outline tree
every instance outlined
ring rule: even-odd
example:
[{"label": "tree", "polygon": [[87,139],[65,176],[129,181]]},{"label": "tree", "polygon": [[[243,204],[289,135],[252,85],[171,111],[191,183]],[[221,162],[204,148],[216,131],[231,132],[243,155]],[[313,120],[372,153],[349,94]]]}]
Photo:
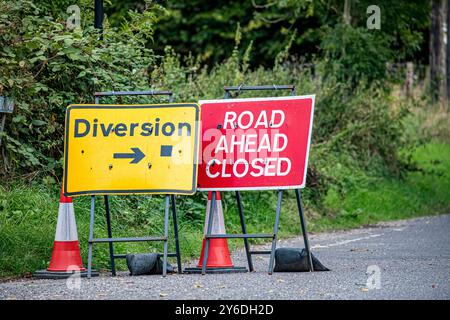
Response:
[{"label": "tree", "polygon": [[433,0],[431,14],[430,37],[430,85],[431,95],[434,102],[440,102],[443,106],[446,102],[447,96],[447,86],[446,82],[447,78],[446,58],[447,54],[447,48],[445,44],[445,24],[447,16],[447,0]]},{"label": "tree", "polygon": [[447,71],[446,69],[447,75],[447,110],[449,109],[450,95],[450,29],[450,0],[448,0],[447,3],[447,56]]},{"label": "tree", "polygon": [[351,23],[351,13],[350,15],[351,8],[351,4],[350,0],[345,0],[344,7],[344,14],[343,16],[344,22],[346,25],[350,25]]},{"label": "tree", "polygon": [[[159,0],[158,2],[167,9],[167,15],[161,16],[160,22],[156,25],[154,42],[150,44],[157,54],[163,54],[166,45],[170,45],[178,53],[186,57],[190,52],[195,57],[200,57],[203,63],[212,66],[229,56],[234,47],[234,33],[239,22],[243,36],[241,45],[242,51],[253,41],[253,49],[251,60],[252,66],[271,66],[277,53],[282,50],[295,30],[297,35],[292,44],[291,54],[309,62],[322,53],[320,45],[329,28],[334,28],[346,16],[347,26],[366,28],[367,14],[367,7],[373,4],[373,0],[285,0],[281,1],[263,0],[240,1],[236,0],[193,0],[189,1],[175,0]],[[428,63],[428,46],[424,45],[429,29],[431,1],[415,0],[404,1],[376,0],[381,10],[382,29],[377,31],[390,41],[390,50],[394,52],[395,61],[416,61]],[[142,0],[105,1],[105,12],[111,25],[121,26],[123,18],[128,9],[141,11]]]}]

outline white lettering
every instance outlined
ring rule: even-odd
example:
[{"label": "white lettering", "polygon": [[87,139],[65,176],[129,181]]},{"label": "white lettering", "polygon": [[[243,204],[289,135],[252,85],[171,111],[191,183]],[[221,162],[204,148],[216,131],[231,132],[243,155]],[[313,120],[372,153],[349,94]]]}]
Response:
[{"label": "white lettering", "polygon": [[259,116],[255,124],[255,128],[259,127],[257,126],[261,126],[267,128],[269,127],[269,126],[267,118],[267,114],[266,111],[262,111]]},{"label": "white lettering", "polygon": [[[277,128],[281,127],[284,122],[285,118],[285,115],[283,111],[279,110],[273,110],[271,116],[271,128]],[[280,115],[280,119],[278,123],[277,124],[275,120],[277,114]]]},{"label": "white lettering", "polygon": [[[287,136],[284,134],[275,134],[274,139],[273,148],[273,152],[280,152],[284,150],[287,146],[288,140]],[[283,146],[279,147],[279,141],[281,137],[283,140]]]},{"label": "white lettering", "polygon": [[[245,111],[241,113],[238,118],[238,124],[239,128],[244,129],[248,129],[252,125],[254,118],[253,113],[249,111]],[[248,115],[248,123],[245,125],[243,124],[242,119],[245,115]]]},{"label": "white lettering", "polygon": [[229,111],[230,112],[226,112],[225,115],[224,123],[223,125],[224,129],[225,129],[229,128],[227,126],[228,123],[230,125],[230,129],[233,129],[234,127],[234,123],[236,119],[237,116],[235,112]]}]

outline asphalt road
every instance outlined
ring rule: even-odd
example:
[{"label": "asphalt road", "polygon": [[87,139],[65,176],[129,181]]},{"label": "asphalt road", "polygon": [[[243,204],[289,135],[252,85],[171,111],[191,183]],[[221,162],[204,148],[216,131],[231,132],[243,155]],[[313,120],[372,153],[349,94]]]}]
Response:
[{"label": "asphalt road", "polygon": [[[0,284],[0,299],[208,299],[450,299],[450,214],[381,224],[371,227],[342,232],[315,234],[310,237],[313,252],[321,262],[332,270],[328,272],[282,273],[267,274],[268,256],[254,256],[254,261],[257,271],[253,273],[210,275],[170,275],[165,279],[158,275],[133,277],[124,272],[115,277],[104,275],[97,278],[76,280],[69,283],[65,280],[32,280],[28,279]],[[302,247],[302,239],[300,238],[279,241],[278,247]],[[233,254],[234,265],[245,266],[244,251],[238,251]]]}]

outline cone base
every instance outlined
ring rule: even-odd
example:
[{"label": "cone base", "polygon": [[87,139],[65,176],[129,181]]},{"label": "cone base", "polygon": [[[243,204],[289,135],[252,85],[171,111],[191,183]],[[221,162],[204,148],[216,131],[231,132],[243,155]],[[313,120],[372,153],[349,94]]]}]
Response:
[{"label": "cone base", "polygon": [[[208,253],[207,268],[233,268],[234,266],[231,259],[226,238],[220,238],[218,239],[210,239],[210,245]],[[197,267],[201,268],[203,263],[205,246],[207,241],[204,238],[200,258]]]},{"label": "cone base", "polygon": [[50,264],[47,270],[54,272],[63,272],[77,270],[83,271],[85,270],[82,264],[78,240],[73,241],[54,241],[54,245],[51,259]]},{"label": "cone base", "polygon": [[[244,273],[248,272],[248,269],[244,267],[229,267],[223,268],[225,267],[219,267],[215,268],[207,267],[206,269],[206,273],[210,274],[229,273]],[[202,268],[200,267],[189,267],[184,269],[183,273],[190,274],[201,274],[202,272]]]},{"label": "cone base", "polygon": [[[45,279],[66,279],[75,274],[77,272],[75,271],[56,271],[42,270],[38,270],[33,273],[34,278]],[[84,278],[87,277],[87,270],[79,271],[80,277]],[[92,269],[91,273],[91,277],[95,277],[99,276],[99,272]]]}]

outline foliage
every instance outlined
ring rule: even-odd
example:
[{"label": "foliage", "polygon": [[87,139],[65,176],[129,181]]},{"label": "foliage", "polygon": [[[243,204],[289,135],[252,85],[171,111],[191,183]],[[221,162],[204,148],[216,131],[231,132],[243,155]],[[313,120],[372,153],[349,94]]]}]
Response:
[{"label": "foliage", "polygon": [[350,83],[351,87],[355,87],[363,82],[371,84],[375,81],[380,81],[385,80],[387,76],[386,69],[386,63],[393,60],[392,53],[389,49],[390,44],[386,37],[379,33],[375,33],[363,28],[354,28],[345,24],[338,23],[333,29],[328,28],[321,45],[324,53],[325,62],[323,72],[326,77],[335,77],[338,83]]},{"label": "foliage", "polygon": [[[353,227],[363,224],[369,224],[374,221],[385,220],[403,219],[413,217],[424,213],[433,214],[448,212],[450,200],[450,152],[449,144],[434,141],[416,148],[412,151],[412,159],[419,170],[415,172],[409,172],[403,181],[390,178],[376,178],[366,185],[361,185],[353,191],[343,196],[335,189],[330,189],[324,199],[326,205],[334,216],[331,221],[328,216],[314,223],[321,229],[327,229],[332,226]],[[435,209],[430,210],[431,206]]]},{"label": "foliage", "polygon": [[[275,55],[282,50],[285,42],[295,29],[298,34],[292,46],[292,54],[300,56],[312,61],[317,54],[322,54],[320,45],[329,28],[333,28],[342,21],[344,0],[299,0],[265,1],[260,0],[244,1],[217,1],[195,0],[193,1],[162,1],[168,12],[156,27],[156,39],[154,46],[156,52],[161,53],[166,45],[170,45],[180,54],[187,55],[191,52],[210,65],[221,61],[230,55],[233,48],[233,38],[236,25],[240,23],[245,37],[244,48],[253,40],[255,50],[253,60],[254,65],[270,66]],[[381,8],[381,30],[370,30],[370,32],[382,34],[382,39],[386,39],[388,46],[382,49],[395,53],[395,60],[402,61],[407,59],[425,62],[428,58],[427,49],[423,44],[428,32],[430,1],[400,1],[380,0],[375,3]],[[369,16],[366,12],[368,6],[375,4],[369,0],[351,0],[351,26],[355,28],[366,28],[366,21]],[[105,6],[107,12],[113,15],[111,20],[114,24],[130,8],[138,8],[140,1],[128,0],[113,3]]]},{"label": "foliage", "polygon": [[92,92],[107,89],[136,89],[148,87],[148,67],[153,63],[155,56],[146,44],[153,31],[153,26],[157,19],[153,11],[160,8],[150,7],[147,13],[141,14],[129,13],[129,23],[121,28],[106,28],[101,41],[97,30],[87,26],[71,30],[65,27],[65,20],[49,16],[30,0],[8,2],[1,0],[0,5],[2,11],[0,26],[0,61],[2,65],[0,76],[0,91],[16,99],[16,110],[6,129],[8,133],[5,138],[10,163],[5,163],[5,168],[12,167],[14,171],[25,171],[38,170],[52,175],[58,178],[60,171],[65,107],[70,103],[92,102]]}]

